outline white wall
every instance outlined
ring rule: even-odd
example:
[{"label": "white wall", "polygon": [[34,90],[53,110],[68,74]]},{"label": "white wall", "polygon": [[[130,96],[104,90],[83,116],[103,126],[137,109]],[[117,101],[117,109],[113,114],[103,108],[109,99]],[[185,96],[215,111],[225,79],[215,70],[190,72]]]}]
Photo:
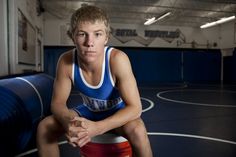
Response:
[{"label": "white wall", "polygon": [[[44,35],[45,33],[44,40],[44,44],[47,45],[52,45],[56,46],[61,45],[71,45],[73,44],[70,38],[66,35],[66,30],[68,30],[64,27],[66,27],[68,23],[68,21],[61,20],[54,17],[46,13],[44,15]],[[60,30],[64,28],[64,30],[65,31],[61,32],[62,31]],[[61,34],[62,32],[64,34]],[[61,42],[62,41],[64,42]]]},{"label": "white wall", "polygon": [[219,28],[220,30],[220,37],[219,37],[221,40],[220,44],[222,49],[232,48],[236,47],[236,20],[234,21],[232,21],[228,23],[226,23]]},{"label": "white wall", "polygon": [[[232,48],[236,46],[234,39],[235,32],[234,21],[222,25],[209,28],[205,29],[185,27],[172,27],[153,25],[149,26],[137,25],[131,25],[117,24],[111,23],[111,27],[115,29],[135,29],[138,35],[145,39],[144,34],[144,30],[151,30],[170,31],[174,31],[179,29],[181,33],[181,38],[177,38],[170,42],[168,42],[163,39],[158,37],[153,40],[147,47],[157,47],[180,48],[213,48],[213,49],[217,48],[219,49]],[[67,24],[69,20],[60,20],[48,14],[45,14],[44,29],[45,34],[44,41],[45,45],[71,45],[73,44],[70,40],[65,34],[65,29]],[[136,40],[130,40],[123,43],[113,36],[111,36],[109,44],[114,46],[137,47],[144,47],[146,46]],[[181,41],[184,37],[185,41]],[[212,45],[217,44],[217,47]]]},{"label": "white wall", "polygon": [[1,68],[0,72],[0,76],[4,75],[8,73],[8,53],[7,36],[7,8],[7,0],[0,0],[0,31],[0,66]]},{"label": "white wall", "polygon": [[[173,31],[180,30],[180,37],[173,40],[174,41],[168,42],[162,38],[157,37],[147,46],[150,47],[155,47],[176,48],[193,48],[194,45],[195,47],[196,48],[205,48],[207,47],[207,43],[213,44],[215,42],[220,42],[216,39],[218,39],[218,33],[219,32],[215,31],[211,34],[212,38],[209,38],[209,33],[207,36],[200,28],[182,27],[178,27],[162,26],[152,25],[148,27],[131,25],[116,24],[112,24],[112,27],[117,28],[129,28],[136,29],[138,33],[138,34],[142,35],[145,30],[150,30],[169,31]],[[110,42],[110,44],[117,46],[144,46],[135,41],[131,41],[123,44],[117,40],[116,40],[114,36],[112,36]],[[210,48],[218,48],[213,46]],[[195,43],[195,45],[192,44]],[[185,41],[182,40],[184,39]]]},{"label": "white wall", "polygon": [[[9,70],[4,72],[0,74],[1,76],[6,75],[22,73],[26,70],[32,70],[36,71],[42,69],[41,67],[38,67],[38,64],[42,64],[42,61],[41,61],[43,57],[39,57],[39,54],[42,55],[44,54],[42,52],[38,52],[39,48],[35,48],[35,51],[30,53],[35,53],[35,65],[29,65],[19,64],[18,61],[18,8],[23,13],[27,20],[33,27],[36,30],[42,30],[40,31],[35,31],[36,40],[34,41],[37,46],[37,40],[41,40],[43,45],[43,34],[41,33],[43,28],[43,20],[42,16],[37,16],[36,7],[36,0],[3,0],[8,3],[8,11],[9,9],[8,16],[9,24],[7,25],[7,21],[3,21],[5,25],[6,25],[8,26],[9,34],[5,34],[4,37],[5,42],[7,42],[7,38],[9,39],[7,44],[9,45],[9,49],[5,55],[10,59],[6,59],[6,61],[9,60],[9,69],[8,68],[7,63],[3,66],[4,68]],[[1,56],[0,63],[4,62],[4,60]],[[3,5],[6,11],[7,7],[5,4],[5,8]],[[4,43],[1,40],[1,44]]]}]

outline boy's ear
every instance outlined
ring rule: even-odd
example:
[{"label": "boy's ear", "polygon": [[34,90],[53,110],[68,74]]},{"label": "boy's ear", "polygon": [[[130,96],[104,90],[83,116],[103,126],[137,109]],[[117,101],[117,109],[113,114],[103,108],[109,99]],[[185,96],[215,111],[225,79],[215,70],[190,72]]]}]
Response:
[{"label": "boy's ear", "polygon": [[73,43],[75,43],[73,34],[68,30],[67,33],[68,37],[71,39]]},{"label": "boy's ear", "polygon": [[109,35],[107,35],[106,38],[104,45],[106,45],[109,39]]},{"label": "boy's ear", "polygon": [[73,36],[72,35],[71,39],[73,42],[74,44],[75,42],[75,40]]}]

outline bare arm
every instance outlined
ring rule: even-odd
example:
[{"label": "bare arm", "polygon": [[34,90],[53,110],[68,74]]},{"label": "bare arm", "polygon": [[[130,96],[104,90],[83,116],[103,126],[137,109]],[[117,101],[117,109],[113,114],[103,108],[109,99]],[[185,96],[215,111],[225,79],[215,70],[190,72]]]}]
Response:
[{"label": "bare arm", "polygon": [[71,113],[68,109],[66,105],[67,100],[69,96],[71,88],[71,77],[70,77],[72,61],[71,60],[72,57],[71,57],[70,53],[64,53],[60,58],[57,65],[56,78],[55,76],[54,84],[52,100],[51,105],[51,110],[56,119],[62,124],[64,128],[67,127],[67,124],[69,120],[73,118]]}]

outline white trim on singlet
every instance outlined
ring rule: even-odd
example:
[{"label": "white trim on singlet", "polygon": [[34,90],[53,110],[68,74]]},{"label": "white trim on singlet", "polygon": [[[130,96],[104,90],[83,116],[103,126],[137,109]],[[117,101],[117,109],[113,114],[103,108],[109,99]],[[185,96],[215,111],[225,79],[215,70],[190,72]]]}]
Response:
[{"label": "white trim on singlet", "polygon": [[107,47],[106,46],[104,50],[103,61],[102,68],[102,72],[99,84],[95,86],[94,86],[90,84],[86,81],[82,72],[82,70],[79,66],[79,72],[82,80],[84,84],[88,87],[93,89],[97,89],[101,87],[104,81],[105,67],[105,52]]},{"label": "white trim on singlet", "polygon": [[108,52],[108,67],[109,71],[108,69],[109,72],[110,80],[113,87],[115,86],[115,84],[112,76],[110,64],[110,56],[113,49],[114,48],[110,48]]},{"label": "white trim on singlet", "polygon": [[72,78],[71,76],[72,80],[73,85],[74,83],[74,77],[76,76],[74,76],[75,62],[75,57],[76,49],[73,49],[72,58],[72,64],[73,62],[72,67]]}]

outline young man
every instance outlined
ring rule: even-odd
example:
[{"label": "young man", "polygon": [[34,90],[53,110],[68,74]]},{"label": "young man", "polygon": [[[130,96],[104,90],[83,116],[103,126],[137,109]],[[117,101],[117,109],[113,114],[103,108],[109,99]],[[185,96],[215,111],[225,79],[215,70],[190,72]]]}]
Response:
[{"label": "young man", "polygon": [[[61,135],[65,134],[70,144],[75,147],[82,147],[89,142],[92,137],[105,133],[111,130],[127,138],[132,146],[134,157],[152,157],[152,153],[150,144],[144,124],[140,117],[142,108],[139,93],[129,60],[126,54],[118,49],[112,48],[106,46],[109,37],[110,29],[108,17],[104,11],[94,6],[86,6],[79,9],[72,15],[71,22],[71,27],[68,33],[73,41],[76,48],[65,53],[61,56],[58,62],[51,107],[52,115],[42,120],[38,126],[37,139],[38,150],[41,157],[59,157],[58,139]],[[66,104],[68,98],[70,94],[72,85],[78,90],[83,100],[83,104],[79,104],[75,108],[69,109]]]}]

